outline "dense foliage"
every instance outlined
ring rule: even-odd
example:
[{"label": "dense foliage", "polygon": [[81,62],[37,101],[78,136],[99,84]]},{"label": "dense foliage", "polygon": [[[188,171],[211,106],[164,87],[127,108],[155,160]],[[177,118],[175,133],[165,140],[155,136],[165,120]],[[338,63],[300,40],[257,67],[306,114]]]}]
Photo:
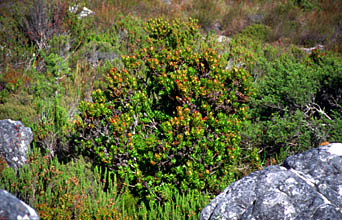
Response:
[{"label": "dense foliage", "polygon": [[[281,163],[287,156],[315,147],[323,142],[342,142],[342,64],[341,53],[342,43],[341,5],[339,1],[313,0],[259,1],[232,1],[212,0],[174,1],[169,5],[159,0],[51,0],[2,0],[0,6],[0,119],[20,120],[35,133],[27,165],[17,171],[8,168],[0,156],[0,187],[9,191],[36,209],[43,219],[198,219],[201,209],[228,184],[264,166]],[[93,14],[80,18],[79,14],[84,6],[93,10]],[[324,45],[315,50],[304,49],[318,44]]]},{"label": "dense foliage", "polygon": [[[254,25],[247,28],[234,38],[232,42],[231,59],[240,66],[243,61],[246,69],[250,70],[254,80],[255,95],[249,101],[249,115],[251,120],[245,122],[242,134],[242,140],[244,147],[250,148],[257,147],[262,158],[267,161],[275,157],[282,161],[289,154],[301,152],[328,140],[332,142],[341,142],[341,137],[336,133],[340,133],[341,101],[341,59],[330,52],[323,52],[317,49],[308,54],[296,47],[292,46],[285,48],[264,43],[267,38],[267,27],[260,25]],[[254,35],[250,33],[260,33]]]},{"label": "dense foliage", "polygon": [[128,178],[134,191],[140,194],[149,194],[146,198],[168,199],[160,196],[167,187],[175,187],[185,193],[189,188],[201,191],[219,192],[222,182],[229,183],[237,179],[233,169],[240,157],[239,149],[241,121],[246,119],[246,104],[250,91],[250,85],[249,74],[243,69],[234,68],[230,71],[225,70],[226,61],[214,49],[207,46],[198,47],[202,40],[194,21],[184,22],[175,21],[171,24],[161,18],[146,22],[145,29],[149,37],[149,44],[135,55],[123,57],[124,69],[112,68],[106,77],[107,87],[104,91],[98,89],[92,93],[93,102],[82,102],[80,106],[81,119],[75,122],[78,126],[76,143],[83,147],[80,151],[92,153],[97,161],[118,172],[122,179]]}]

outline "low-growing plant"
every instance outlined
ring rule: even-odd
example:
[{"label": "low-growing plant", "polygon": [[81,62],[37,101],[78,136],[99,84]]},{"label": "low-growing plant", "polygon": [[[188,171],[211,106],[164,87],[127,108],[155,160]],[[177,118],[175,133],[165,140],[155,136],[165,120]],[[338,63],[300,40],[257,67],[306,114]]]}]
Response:
[{"label": "low-growing plant", "polygon": [[314,9],[317,8],[318,8],[318,1],[316,0],[292,0],[292,2],[296,5],[300,7],[305,11],[309,11]]},{"label": "low-growing plant", "polygon": [[223,183],[230,183],[240,176],[236,169],[241,153],[239,148],[241,123],[246,117],[246,104],[250,91],[249,73],[243,69],[234,68],[230,71],[225,70],[225,61],[212,47],[196,48],[201,39],[194,21],[169,23],[161,19],[147,21],[145,29],[150,36],[149,45],[134,55],[123,57],[124,69],[112,68],[106,78],[107,89],[102,90],[98,89],[92,93],[93,102],[82,102],[79,109],[81,118],[76,123],[75,143],[79,150],[94,157],[96,162],[116,171],[121,179],[128,179],[131,191],[148,201],[168,201],[163,196],[164,189],[177,189],[184,193],[192,189],[217,193],[224,187]]},{"label": "low-growing plant", "polygon": [[[253,24],[243,29],[238,35],[234,36],[236,38],[242,37],[246,37],[251,39],[258,40],[262,42],[266,42],[268,39],[270,35],[271,31],[270,27],[267,26],[262,24]],[[240,35],[242,36],[239,36]]]},{"label": "low-growing plant", "polygon": [[[44,53],[43,59],[45,63],[45,67],[48,74],[52,74],[56,79],[57,80],[64,77],[70,73],[70,69],[69,67],[68,60],[54,53],[51,53],[46,55]],[[58,82],[55,83],[58,84]]]},{"label": "low-growing plant", "polygon": [[46,74],[39,74],[33,69],[31,73],[33,78],[31,87],[28,91],[35,97],[31,103],[35,106],[37,118],[30,126],[34,133],[34,140],[44,149],[50,151],[52,155],[56,152],[61,138],[63,139],[68,136],[71,126],[72,107],[73,102],[78,102],[77,97],[70,97],[76,92],[77,88],[70,88],[72,74],[67,61],[65,63],[63,58],[55,54],[51,54],[45,58],[46,66]]},{"label": "low-growing plant", "polygon": [[17,120],[22,122],[27,126],[33,124],[38,117],[36,106],[31,102],[35,99],[32,96],[23,91],[21,91],[21,92],[17,94],[13,94],[9,95],[6,99],[6,102],[2,103],[0,103],[0,120],[7,119]]},{"label": "low-growing plant", "polygon": [[0,182],[1,188],[7,190],[36,209],[39,216],[43,219],[106,219],[110,217],[118,218],[121,216],[120,209],[118,202],[118,194],[116,191],[115,184],[110,184],[105,194],[103,190],[105,186],[101,179],[101,171],[95,169],[93,174],[91,166],[82,159],[66,164],[59,164],[57,157],[51,158],[50,156],[41,154],[38,148],[34,147],[28,158],[27,164],[18,170],[18,173],[11,168],[4,168],[1,173]]},{"label": "low-growing plant", "polygon": [[319,81],[319,89],[316,95],[316,100],[317,104],[329,114],[333,111],[340,111],[342,110],[341,106],[342,102],[342,90],[341,86],[342,80],[342,61],[340,57],[334,56],[334,54],[324,53],[320,51],[315,50],[311,53],[310,57],[316,65],[314,66],[317,73],[317,81]]},{"label": "low-growing plant", "polygon": [[[34,146],[33,151],[29,153],[27,163],[16,171],[11,168],[7,167],[6,163],[0,156],[0,188],[8,191],[34,208],[37,212],[41,219],[125,219],[181,219],[185,217],[187,219],[198,219],[202,208],[209,202],[210,198],[207,193],[203,194],[196,191],[190,191],[186,194],[181,194],[176,190],[166,190],[162,193],[169,199],[165,204],[157,203],[150,203],[148,208],[142,203],[138,203],[134,197],[127,190],[127,186],[118,191],[115,172],[113,172],[94,167],[82,157],[65,164],[59,163],[57,157],[51,158],[48,154],[43,155],[38,148]],[[105,178],[110,175],[113,178]]]},{"label": "low-growing plant", "polygon": [[60,35],[54,35],[49,41],[47,47],[44,51],[45,57],[46,55],[48,56],[51,54],[55,54],[61,57],[66,57],[70,56],[71,51],[70,51],[72,43],[71,40],[71,35],[69,34],[62,34]]}]

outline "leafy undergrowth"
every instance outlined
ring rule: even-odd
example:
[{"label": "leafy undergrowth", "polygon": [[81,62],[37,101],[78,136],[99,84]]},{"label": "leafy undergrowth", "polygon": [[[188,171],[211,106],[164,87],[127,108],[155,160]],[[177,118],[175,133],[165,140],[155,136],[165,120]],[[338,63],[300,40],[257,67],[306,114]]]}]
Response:
[{"label": "leafy undergrowth", "polygon": [[[94,167],[91,163],[87,162],[82,158],[72,161],[66,164],[59,163],[56,157],[52,158],[47,154],[42,154],[38,148],[33,147],[33,151],[29,155],[27,163],[24,167],[19,169],[17,173],[12,169],[8,168],[2,168],[1,173],[0,184],[1,188],[7,190],[20,199],[30,204],[37,212],[42,219],[122,219],[198,219],[200,211],[210,200],[209,193],[202,194],[195,191],[190,191],[186,194],[181,194],[176,191],[164,191],[165,196],[171,198],[163,204],[147,203],[148,207],[143,203],[138,203],[128,190],[126,181],[118,192],[117,188],[116,174],[106,169],[102,172],[100,167]],[[109,175],[112,178],[104,178]]]},{"label": "leafy undergrowth", "polygon": [[[287,156],[318,146],[322,141],[341,142],[342,124],[342,59],[339,53],[341,36],[339,23],[341,10],[334,10],[341,5],[329,4],[325,1],[284,1],[271,4],[267,1],[231,1],[231,5],[223,1],[173,1],[170,6],[160,1],[115,0],[99,1],[79,1],[78,13],[84,5],[90,8],[97,14],[80,19],[70,11],[71,1],[58,1],[32,0],[29,5],[19,1],[2,1],[0,23],[7,28],[0,30],[0,118],[20,120],[34,131],[33,150],[26,165],[16,173],[0,160],[0,187],[6,189],[36,209],[42,219],[198,219],[201,209],[227,185],[264,166],[281,163]],[[317,49],[307,53],[299,48],[324,43],[325,50]],[[219,43],[215,33],[207,33],[213,30],[217,33],[231,35],[231,39]]]}]

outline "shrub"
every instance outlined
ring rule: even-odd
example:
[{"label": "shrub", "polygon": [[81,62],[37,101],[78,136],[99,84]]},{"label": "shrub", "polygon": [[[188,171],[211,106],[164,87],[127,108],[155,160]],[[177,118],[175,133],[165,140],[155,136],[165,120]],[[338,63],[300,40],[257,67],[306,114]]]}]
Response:
[{"label": "shrub", "polygon": [[323,141],[337,140],[335,129],[339,130],[338,122],[340,121],[340,116],[335,113],[341,111],[341,92],[338,85],[341,83],[341,59],[315,50],[309,56],[301,54],[296,50],[292,49],[286,52],[285,50],[272,51],[264,47],[263,52],[258,53],[255,66],[257,71],[254,75],[255,79],[255,96],[251,98],[249,103],[251,111],[249,112],[253,123],[246,123],[242,134],[244,146],[250,149],[257,147],[261,152],[261,156],[267,156],[263,159],[274,157],[282,152],[280,160],[285,159],[286,153],[293,154],[318,145]]},{"label": "shrub", "polygon": [[303,110],[307,104],[311,103],[314,99],[318,86],[317,82],[311,79],[315,79],[315,72],[313,67],[305,65],[306,64],[296,62],[295,58],[285,54],[283,55],[271,63],[266,60],[259,59],[258,64],[263,66],[264,78],[261,77],[257,85],[257,96],[254,100],[258,107],[256,111],[259,111],[261,115],[270,115],[275,112],[283,112],[287,107],[290,112],[294,112],[298,109]]},{"label": "shrub", "polygon": [[[242,37],[245,37],[256,40],[261,40],[259,41],[263,42],[267,41],[269,37],[271,32],[270,27],[267,26],[262,24],[253,24],[243,29],[239,35]],[[234,36],[236,37],[240,37],[240,36]]]},{"label": "shrub", "polygon": [[66,60],[62,57],[57,54],[53,53],[48,54],[50,55],[45,55],[44,53],[43,59],[45,63],[46,70],[48,74],[52,74],[57,80],[64,77],[64,76],[69,74],[70,72],[69,63],[68,65],[68,60]]},{"label": "shrub", "polygon": [[259,155],[264,161],[270,158],[277,158],[277,162],[281,163],[288,155],[293,154],[307,150],[314,146],[318,146],[318,144],[326,139],[326,129],[320,126],[321,120],[316,121],[312,119],[308,119],[304,113],[298,110],[292,114],[285,110],[283,113],[276,112],[266,118],[266,117],[262,120],[259,118],[254,118],[253,123],[248,124],[244,124],[244,129],[242,133],[243,146],[252,149],[257,148],[259,152]]},{"label": "shrub", "polygon": [[78,57],[76,57],[72,59],[78,58],[78,60],[81,58],[85,58],[88,62],[94,65],[97,65],[106,60],[110,61],[116,59],[114,58],[118,58],[120,54],[117,49],[116,49],[106,42],[96,42],[92,41],[80,49],[76,55]]},{"label": "shrub", "polygon": [[335,111],[334,110],[333,115],[334,122],[330,129],[331,139],[330,141],[333,142],[337,142],[341,143],[342,141],[341,133],[342,131],[342,118],[341,111]]},{"label": "shrub", "polygon": [[49,40],[47,48],[44,50],[44,54],[48,55],[53,54],[55,54],[61,57],[66,57],[70,55],[71,44],[71,36],[68,34],[62,34],[60,35],[55,35]]},{"label": "shrub", "polygon": [[38,117],[31,126],[34,133],[34,140],[44,149],[50,151],[52,155],[56,152],[61,138],[64,139],[69,133],[71,122],[70,118],[72,113],[73,103],[78,101],[76,97],[72,97],[73,93],[78,89],[69,87],[73,82],[71,78],[71,69],[69,68],[68,61],[56,54],[52,53],[48,55],[42,53],[46,71],[45,74],[38,73],[33,69],[29,70],[33,79],[30,89],[26,89],[35,97],[33,101]]},{"label": "shrub", "polygon": [[305,11],[308,11],[313,10],[313,9],[318,7],[318,1],[316,0],[292,0],[293,3],[301,8]]},{"label": "shrub", "polygon": [[63,26],[64,20],[68,12],[67,5],[65,4],[53,2],[48,2],[45,0],[35,0],[28,4],[27,3],[22,6],[19,13],[23,13],[25,16],[19,16],[22,20],[18,21],[22,30],[26,35],[37,47],[39,51],[43,49],[47,46],[47,42],[52,38],[54,34],[58,34],[62,33],[66,31]]},{"label": "shrub", "polygon": [[340,111],[342,110],[341,106],[342,102],[342,89],[340,85],[342,84],[342,59],[338,57],[333,54],[326,54],[318,50],[314,50],[310,56],[310,57],[316,65],[315,64],[315,69],[317,72],[317,80],[320,86],[315,98],[318,105],[323,109],[329,114],[333,111]]},{"label": "shrub", "polygon": [[7,68],[7,65],[12,65],[12,67],[19,68],[24,64],[28,63],[32,56],[33,48],[29,45],[28,40],[25,35],[21,30],[17,19],[19,16],[14,15],[15,8],[17,7],[17,3],[12,3],[9,5],[1,5],[0,10],[1,15],[0,18],[0,24],[2,28],[0,28],[0,39],[1,43],[0,56],[1,63],[0,65],[0,69],[3,70]]},{"label": "shrub", "polygon": [[80,119],[76,121],[75,142],[81,152],[90,154],[94,157],[96,162],[117,171],[121,179],[128,179],[132,192],[148,199],[166,201],[162,193],[167,189],[178,188],[182,193],[192,189],[200,191],[219,192],[223,187],[222,183],[229,183],[237,178],[235,167],[239,160],[240,154],[239,146],[241,121],[245,120],[246,104],[249,94],[249,75],[246,70],[234,68],[230,71],[226,71],[224,59],[211,47],[197,48],[202,44],[196,23],[192,20],[185,22],[176,21],[171,24],[161,19],[147,21],[145,28],[150,37],[148,46],[141,49],[135,55],[123,57],[124,69],[113,68],[106,76],[107,89],[103,90],[98,89],[92,93],[93,102],[82,102],[79,109],[80,113]]}]

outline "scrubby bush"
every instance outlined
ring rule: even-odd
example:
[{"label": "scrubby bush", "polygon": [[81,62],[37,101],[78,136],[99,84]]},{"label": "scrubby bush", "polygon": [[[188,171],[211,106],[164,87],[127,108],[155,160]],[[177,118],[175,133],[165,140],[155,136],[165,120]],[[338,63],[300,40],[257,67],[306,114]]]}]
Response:
[{"label": "scrubby bush", "polygon": [[318,1],[316,0],[292,0],[292,2],[296,5],[300,7],[305,11],[309,11],[315,9],[313,8],[318,8]]},{"label": "scrubby bush", "polygon": [[103,90],[98,89],[92,93],[93,102],[82,102],[80,106],[80,119],[76,121],[77,129],[75,141],[81,152],[88,153],[94,157],[96,162],[117,171],[120,177],[129,180],[132,192],[136,193],[141,196],[146,195],[145,199],[157,199],[165,201],[162,192],[174,187],[185,193],[192,188],[200,191],[219,192],[228,183],[237,179],[236,167],[241,153],[239,148],[241,123],[246,117],[246,103],[250,92],[249,83],[249,74],[245,70],[235,68],[230,71],[225,70],[225,61],[214,49],[209,47],[199,48],[197,46],[201,40],[195,21],[169,23],[161,19],[147,21],[145,29],[149,35],[149,46],[141,49],[136,55],[122,57],[125,67],[121,69],[113,68],[106,76],[107,89]]},{"label": "scrubby bush", "polygon": [[341,60],[328,54],[315,50],[309,55],[298,54],[295,50],[291,49],[287,51],[283,50],[270,50],[265,46],[257,55],[254,73],[255,81],[256,95],[250,99],[249,106],[252,123],[246,123],[243,132],[243,142],[247,148],[258,146],[261,152],[261,156],[274,157],[282,151],[286,150],[279,162],[286,157],[286,153],[293,154],[317,146],[324,141],[333,141],[337,140],[335,131],[339,126],[337,125],[340,120],[340,115],[332,114],[341,111],[341,92],[338,85],[341,85]]},{"label": "scrubby bush", "polygon": [[2,28],[0,28],[0,39],[1,43],[0,50],[0,70],[5,70],[9,64],[14,68],[18,68],[19,69],[30,62],[30,60],[34,51],[34,47],[30,44],[28,39],[23,31],[22,32],[21,25],[19,19],[22,15],[19,10],[21,4],[17,1],[15,2],[7,3],[3,3],[0,8],[0,14],[1,12],[0,20],[0,24]]},{"label": "scrubby bush", "polygon": [[258,107],[256,110],[262,115],[269,116],[275,112],[282,112],[287,108],[289,111],[294,112],[298,109],[303,110],[306,105],[314,101],[314,96],[318,88],[318,82],[314,81],[315,75],[316,73],[313,66],[308,66],[302,63],[298,63],[295,59],[287,54],[284,54],[272,63],[267,60],[258,59],[258,65],[262,66],[263,76],[258,79],[259,80],[257,86],[258,87],[257,94],[255,101]]},{"label": "scrubby bush", "polygon": [[60,34],[66,32],[63,26],[64,20],[68,12],[68,5],[64,3],[58,2],[48,2],[45,0],[34,0],[31,2],[26,2],[26,5],[22,6],[19,13],[23,13],[24,16],[18,17],[21,30],[24,32],[28,39],[36,45],[38,50],[42,50],[47,46],[47,42],[56,34]]},{"label": "scrubby bush", "polygon": [[250,39],[259,40],[263,42],[267,41],[270,36],[271,31],[270,27],[267,26],[262,24],[253,24],[243,29],[239,34],[234,36],[235,38],[240,37],[246,37]]},{"label": "scrubby bush", "polygon": [[318,50],[314,50],[310,56],[311,60],[315,63],[314,67],[317,73],[317,80],[319,83],[319,89],[316,95],[316,101],[318,105],[322,108],[329,114],[333,111],[340,111],[342,110],[341,106],[342,102],[342,87],[341,89],[342,81],[342,61],[340,57],[336,57],[332,54],[326,54]]},{"label": "scrubby bush", "polygon": [[[84,5],[97,14],[80,19],[68,10],[71,1],[7,1],[1,1],[0,15],[0,117],[21,120],[34,131],[34,154],[30,154],[28,164],[17,172],[7,167],[5,161],[0,156],[0,187],[6,189],[35,208],[43,219],[162,219],[198,219],[200,211],[212,197],[233,181],[265,165],[280,163],[287,156],[318,145],[322,141],[341,142],[342,123],[341,58],[315,49],[309,56],[291,42],[312,46],[324,40],[325,48],[338,48],[340,39],[338,2],[289,0],[271,4],[267,1],[173,1],[170,6],[158,0],[148,1],[128,0],[95,1],[77,0],[79,12]],[[210,30],[216,22],[222,23],[216,27],[221,34],[240,33],[223,43],[219,43],[215,34],[200,35],[198,26]],[[186,22],[152,19],[143,24],[144,18],[158,15],[182,18],[191,15],[199,19],[199,25],[192,20]],[[93,171],[92,164],[81,159],[71,162],[76,155],[74,149],[108,172]],[[39,154],[37,148],[50,150],[50,154]],[[69,134],[75,136],[69,146]],[[134,15],[143,15],[142,20]],[[252,83],[248,71],[253,79]]]}]

